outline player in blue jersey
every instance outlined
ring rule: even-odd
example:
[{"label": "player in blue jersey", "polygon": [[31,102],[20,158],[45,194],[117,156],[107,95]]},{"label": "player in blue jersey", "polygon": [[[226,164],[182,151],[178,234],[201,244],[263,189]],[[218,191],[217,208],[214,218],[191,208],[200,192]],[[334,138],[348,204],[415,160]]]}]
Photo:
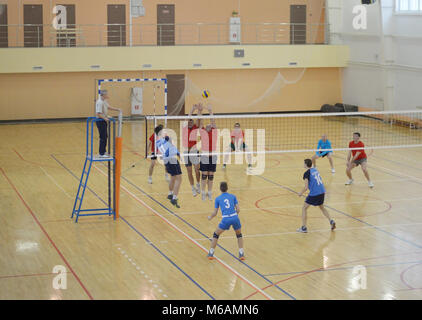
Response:
[{"label": "player in blue jersey", "polygon": [[307,231],[306,222],[307,224],[307,211],[310,205],[319,207],[324,215],[329,221],[331,226],[331,230],[334,230],[336,227],[335,221],[331,219],[330,215],[324,206],[325,189],[321,178],[319,173],[317,169],[312,167],[312,159],[304,159],[304,166],[307,170],[303,176],[303,180],[305,181],[305,185],[303,189],[299,194],[300,198],[309,188],[309,194],[306,199],[302,211],[302,226],[296,231],[304,233],[308,232]]},{"label": "player in blue jersey", "polygon": [[239,260],[244,260],[245,259],[243,247],[243,240],[241,230],[241,224],[238,215],[240,211],[239,205],[236,196],[227,192],[228,186],[226,182],[220,182],[220,189],[222,194],[215,199],[215,207],[214,211],[212,215],[208,216],[208,220],[213,219],[217,214],[220,207],[222,214],[222,219],[215,232],[214,232],[210,250],[207,256],[210,260],[214,259],[214,253],[217,242],[219,237],[225,230],[229,230],[232,225],[238,239],[239,253]]},{"label": "player in blue jersey", "polygon": [[173,145],[169,136],[166,136],[156,141],[157,150],[158,149],[162,155],[165,166],[167,171],[171,176],[169,184],[169,189],[168,198],[175,207],[180,208],[178,201],[178,195],[182,179],[182,173],[180,165],[178,158],[180,159],[180,154],[176,147]]},{"label": "player in blue jersey", "polygon": [[325,134],[324,133],[318,143],[317,150],[327,150],[325,151],[317,151],[315,155],[312,158],[312,162],[315,169],[316,167],[316,159],[323,157],[321,158],[327,157],[330,163],[332,173],[335,173],[332,156],[332,148],[330,140],[327,139],[327,135]]}]

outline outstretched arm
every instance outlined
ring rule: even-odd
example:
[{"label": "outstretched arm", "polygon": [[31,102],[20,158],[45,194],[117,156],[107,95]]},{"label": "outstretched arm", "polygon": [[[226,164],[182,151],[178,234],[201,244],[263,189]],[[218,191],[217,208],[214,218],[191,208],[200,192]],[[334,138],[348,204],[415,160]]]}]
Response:
[{"label": "outstretched arm", "polygon": [[211,117],[210,122],[211,120],[211,124],[213,128],[217,128],[216,123],[214,117],[213,110],[212,112],[212,107],[209,103],[207,106],[207,108]]}]

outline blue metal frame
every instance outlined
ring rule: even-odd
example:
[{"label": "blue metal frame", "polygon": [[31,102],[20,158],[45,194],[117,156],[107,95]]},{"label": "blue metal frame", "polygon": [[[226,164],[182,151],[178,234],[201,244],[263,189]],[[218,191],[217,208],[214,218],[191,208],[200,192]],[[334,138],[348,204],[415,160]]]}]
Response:
[{"label": "blue metal frame", "polygon": [[[110,142],[113,141],[113,155],[108,158],[95,158],[93,155],[93,147],[94,143],[93,139],[94,135],[94,123],[102,120],[101,118],[89,117],[86,124],[86,156],[82,173],[79,184],[78,189],[73,208],[71,219],[76,215],[75,223],[77,223],[80,216],[93,216],[106,215],[110,216],[113,215],[114,220],[116,219],[115,204],[115,200],[113,196],[113,207],[111,204],[111,197],[109,192],[109,205],[107,208],[95,209],[81,209],[89,176],[93,162],[109,162],[109,168],[108,173],[110,182],[110,164],[112,163],[114,169],[115,163],[115,150],[114,146],[115,132],[116,120],[111,118],[110,120],[113,126],[113,136],[108,135],[109,137],[109,153],[110,151]],[[97,212],[99,211],[105,211],[98,213],[80,213],[83,212]],[[114,185],[113,183],[113,194],[115,194]],[[111,184],[109,183],[109,189],[111,188]]]}]

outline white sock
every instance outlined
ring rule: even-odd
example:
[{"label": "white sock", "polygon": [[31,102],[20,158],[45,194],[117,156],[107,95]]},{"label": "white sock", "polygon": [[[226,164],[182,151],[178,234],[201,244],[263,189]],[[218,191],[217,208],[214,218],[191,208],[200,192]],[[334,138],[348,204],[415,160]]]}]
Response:
[{"label": "white sock", "polygon": [[239,251],[240,254],[244,254],[244,249],[242,248],[240,248]]},{"label": "white sock", "polygon": [[173,191],[169,191],[168,195],[173,195]]},{"label": "white sock", "polygon": [[211,247],[209,252],[212,254],[214,253],[214,249],[212,248]]},{"label": "white sock", "polygon": [[177,195],[173,195],[173,200],[177,200]]},{"label": "white sock", "polygon": [[200,183],[197,183],[196,187],[197,185],[197,189],[201,190],[200,189]]}]

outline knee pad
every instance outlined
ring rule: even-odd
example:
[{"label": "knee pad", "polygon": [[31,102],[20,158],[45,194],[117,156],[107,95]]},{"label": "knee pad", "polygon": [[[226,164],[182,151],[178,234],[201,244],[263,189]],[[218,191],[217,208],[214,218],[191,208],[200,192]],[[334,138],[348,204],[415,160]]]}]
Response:
[{"label": "knee pad", "polygon": [[201,179],[203,180],[207,180],[208,175],[204,174],[203,173]]},{"label": "knee pad", "polygon": [[215,180],[214,179],[214,175],[208,175],[208,179],[211,181]]},{"label": "knee pad", "polygon": [[240,233],[241,234],[236,234],[237,239],[238,238],[242,238],[242,234]]},{"label": "knee pad", "polygon": [[219,238],[219,234],[218,236],[214,231],[213,236],[213,238],[218,239]]}]

